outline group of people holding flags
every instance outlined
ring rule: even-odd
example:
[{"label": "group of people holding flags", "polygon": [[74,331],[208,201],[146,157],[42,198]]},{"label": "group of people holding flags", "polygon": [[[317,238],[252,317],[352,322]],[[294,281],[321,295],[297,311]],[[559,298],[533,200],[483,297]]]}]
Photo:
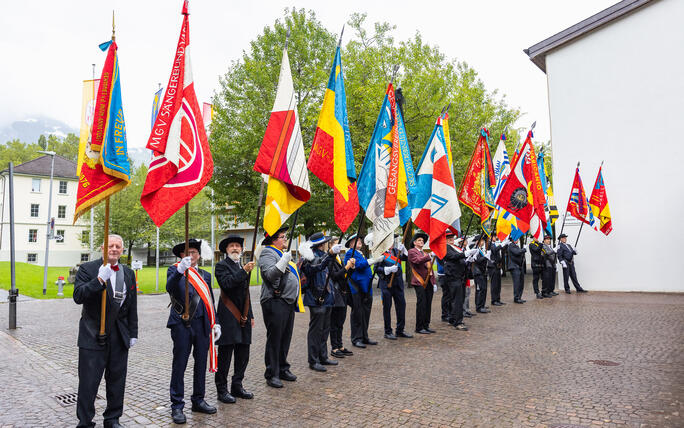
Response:
[{"label": "group of people holding flags", "polygon": [[[541,298],[555,295],[555,256],[560,257],[568,293],[568,276],[580,292],[572,260],[575,252],[561,232],[561,245],[555,249],[549,244],[551,227],[558,215],[544,169],[543,154],[536,156],[531,131],[509,165],[503,132],[493,162],[489,150],[489,130],[481,127],[473,155],[460,188],[456,191],[447,106],[438,117],[418,165],[414,170],[403,121],[401,89],[394,89],[395,66],[358,178],[356,173],[347,115],[340,42],[337,46],[310,155],[306,160],[286,42],[275,101],[253,169],[263,176],[250,261],[244,263],[244,238],[229,234],[218,247],[226,255],[213,272],[221,290],[218,303],[211,288],[211,274],[198,267],[201,242],[188,237],[188,202],[208,184],[213,172],[213,162],[190,70],[188,0],[183,3],[183,21],[167,89],[160,99],[147,145],[153,154],[140,202],[158,227],[185,205],[186,238],[172,249],[180,260],[168,269],[166,288],[172,302],[168,320],[173,346],[170,395],[173,422],[185,424],[183,380],[190,354],[194,357],[192,411],[212,414],[217,410],[203,399],[206,370],[215,374],[218,400],[229,403],[254,397],[242,387],[254,321],[249,292],[250,275],[257,264],[263,280],[260,303],[267,333],[264,376],[269,387],[283,388],[282,380],[296,381],[287,359],[296,312],[309,311],[308,362],[311,369],[322,373],[338,359],[353,355],[342,343],[346,309],[350,305],[351,344],[359,348],[377,344],[368,334],[374,275],[382,294],[385,339],[412,338],[406,330],[402,261],[411,272],[410,284],[416,290],[416,333],[430,335],[432,296],[438,284],[443,288],[442,319],[465,331],[464,316],[471,316],[467,283],[474,283],[476,312],[487,313],[487,282],[491,282],[491,305],[500,306],[501,269],[507,268],[513,277],[515,303],[524,303],[522,296],[525,249],[516,244],[525,233],[531,233],[543,258]],[[102,200],[106,201],[103,258],[80,266],[73,299],[84,307],[79,332],[79,393],[77,411],[80,426],[93,426],[95,395],[103,373],[107,373],[107,409],[104,414],[105,426],[120,427],[128,350],[138,338],[136,294],[130,270],[117,262],[123,251],[123,238],[108,231],[109,197],[131,182],[114,34],[111,41],[100,46],[108,52],[97,92],[92,128],[80,137],[77,206],[74,220]],[[334,190],[334,219],[341,233],[336,239],[321,231],[311,234],[299,249],[300,261],[293,260],[287,231],[296,231],[298,210],[311,198],[309,171]],[[607,234],[611,231],[610,216],[601,171],[590,200],[585,196],[578,169],[567,212]],[[459,200],[480,218],[481,233],[466,241],[470,226],[461,233]],[[259,248],[255,248],[262,203],[264,236]],[[232,360],[235,366],[230,389],[226,380]],[[357,233],[343,237],[356,219]],[[366,218],[372,225],[372,233],[362,233]],[[407,241],[411,223],[420,230]],[[391,310],[394,305],[397,321],[392,329]],[[292,215],[291,227],[284,225]]]}]

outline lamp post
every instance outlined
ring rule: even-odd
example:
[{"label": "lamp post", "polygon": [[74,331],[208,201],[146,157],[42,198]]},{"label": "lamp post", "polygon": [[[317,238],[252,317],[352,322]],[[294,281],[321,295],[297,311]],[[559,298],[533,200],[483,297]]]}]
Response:
[{"label": "lamp post", "polygon": [[40,153],[51,156],[51,169],[50,178],[49,195],[49,199],[47,215],[46,242],[44,271],[43,288],[43,295],[46,295],[47,287],[48,258],[49,250],[49,243],[52,238],[51,233],[51,207],[52,197],[53,183],[54,165],[55,151],[37,151]]}]

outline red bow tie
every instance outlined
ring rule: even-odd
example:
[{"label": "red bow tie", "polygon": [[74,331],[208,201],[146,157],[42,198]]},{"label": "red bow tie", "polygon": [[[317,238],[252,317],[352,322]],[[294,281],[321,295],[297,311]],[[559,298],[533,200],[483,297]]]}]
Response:
[{"label": "red bow tie", "polygon": [[119,265],[117,264],[118,265],[111,266],[111,269],[115,271],[118,271],[119,269]]}]

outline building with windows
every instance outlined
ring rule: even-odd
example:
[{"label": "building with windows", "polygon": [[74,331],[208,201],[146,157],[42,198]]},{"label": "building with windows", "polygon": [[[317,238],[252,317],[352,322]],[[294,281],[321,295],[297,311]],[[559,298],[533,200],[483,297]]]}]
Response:
[{"label": "building with windows", "polygon": [[[51,161],[51,156],[45,155],[14,167],[14,192],[15,236],[16,242],[15,253],[16,261],[44,265],[47,232]],[[50,266],[73,266],[79,263],[90,260],[90,229],[89,216],[82,217],[76,224],[72,224],[75,207],[78,178],[76,174],[76,163],[55,154],[53,179],[52,202],[50,217],[54,219],[54,238],[50,243],[48,262]],[[0,171],[0,261],[10,261],[9,177],[9,170]]]}]

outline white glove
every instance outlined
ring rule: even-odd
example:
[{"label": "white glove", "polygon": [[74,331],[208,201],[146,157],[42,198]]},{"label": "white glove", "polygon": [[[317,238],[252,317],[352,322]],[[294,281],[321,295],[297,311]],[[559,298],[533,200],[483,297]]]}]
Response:
[{"label": "white glove", "polygon": [[567,265],[566,260],[565,262],[564,260],[560,262],[562,267],[565,268],[567,268]]},{"label": "white glove", "polygon": [[437,285],[435,284],[433,284],[433,292],[437,292]]},{"label": "white glove", "polygon": [[560,248],[560,244],[558,244],[558,246],[557,244],[555,248],[554,246],[554,251],[557,252],[558,252]]},{"label": "white glove", "polygon": [[578,253],[576,249],[574,249],[574,254],[577,255],[578,255]]},{"label": "white glove", "polygon": [[403,243],[399,243],[396,248],[401,253],[405,255],[408,253],[406,248]]},{"label": "white glove", "polygon": [[491,252],[489,249],[485,254],[485,256],[486,258],[491,260]]},{"label": "white glove", "polygon": [[384,270],[385,275],[387,275],[398,271],[398,265],[394,265],[392,266],[383,268]]},{"label": "white glove", "polygon": [[341,244],[336,244],[332,247],[331,252],[334,254],[338,254],[343,252],[345,247]]},{"label": "white glove", "polygon": [[467,256],[465,257],[470,257],[478,253],[480,251],[476,248],[471,248],[473,249],[468,249],[464,251],[464,254]]},{"label": "white glove", "polygon": [[102,280],[102,282],[105,282],[114,276],[115,272],[111,269],[111,267],[109,263],[107,264],[99,267],[98,274],[98,278]]},{"label": "white glove", "polygon": [[290,261],[292,257],[290,252],[288,251],[283,254],[280,259],[276,264],[276,266],[280,271],[284,273],[285,272]]},{"label": "white glove", "polygon": [[215,324],[213,328],[214,336],[214,341],[218,340],[221,336],[222,333],[220,324]]},{"label": "white glove", "polygon": [[367,259],[367,261],[369,265],[373,265],[379,262],[384,258],[380,257],[377,257],[379,258],[371,258]]},{"label": "white glove", "polygon": [[191,266],[192,262],[192,258],[189,256],[187,256],[180,261],[177,267],[177,269],[178,273],[183,274],[184,274],[187,269]]}]

